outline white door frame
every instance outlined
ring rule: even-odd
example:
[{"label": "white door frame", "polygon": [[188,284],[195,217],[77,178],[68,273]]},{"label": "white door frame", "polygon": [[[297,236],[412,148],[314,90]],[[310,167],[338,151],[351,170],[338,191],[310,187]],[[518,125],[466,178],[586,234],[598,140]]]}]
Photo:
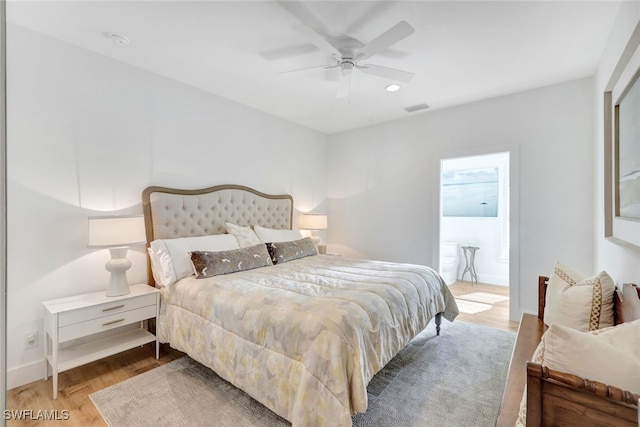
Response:
[{"label": "white door frame", "polygon": [[519,147],[516,143],[487,147],[473,147],[452,151],[436,153],[432,169],[434,174],[433,181],[435,185],[434,192],[436,203],[432,203],[434,224],[432,224],[436,237],[432,243],[432,252],[434,256],[431,264],[435,266],[439,265],[440,255],[440,211],[441,197],[440,193],[441,187],[441,164],[442,160],[454,158],[486,155],[501,152],[509,152],[509,216],[510,220],[509,227],[510,234],[509,245],[509,318],[513,321],[519,321],[521,316],[520,287],[519,273],[520,269],[520,247],[519,230],[520,226],[519,199],[519,166],[520,160]]}]

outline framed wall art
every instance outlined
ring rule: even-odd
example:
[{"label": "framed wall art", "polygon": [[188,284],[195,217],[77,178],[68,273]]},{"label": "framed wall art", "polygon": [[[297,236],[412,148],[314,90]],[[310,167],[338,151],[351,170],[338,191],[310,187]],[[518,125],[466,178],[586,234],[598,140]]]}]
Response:
[{"label": "framed wall art", "polygon": [[634,47],[629,47],[631,55],[623,55],[623,58],[630,58],[625,64],[619,64],[605,94],[605,156],[605,237],[617,243],[640,251],[640,48],[637,43]]}]

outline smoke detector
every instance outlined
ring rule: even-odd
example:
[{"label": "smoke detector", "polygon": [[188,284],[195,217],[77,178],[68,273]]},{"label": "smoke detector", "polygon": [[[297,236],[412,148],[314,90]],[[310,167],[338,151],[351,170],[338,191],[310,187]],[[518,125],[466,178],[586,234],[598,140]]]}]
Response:
[{"label": "smoke detector", "polygon": [[105,33],[105,36],[115,43],[121,46],[124,46],[129,44],[129,39],[125,36],[121,34],[117,33]]}]

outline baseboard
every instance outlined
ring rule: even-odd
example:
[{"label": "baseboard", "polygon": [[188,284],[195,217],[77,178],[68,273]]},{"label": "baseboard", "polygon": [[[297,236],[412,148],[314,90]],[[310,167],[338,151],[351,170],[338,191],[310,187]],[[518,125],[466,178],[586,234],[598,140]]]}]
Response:
[{"label": "baseboard", "polygon": [[13,368],[7,370],[7,388],[8,390],[43,379],[44,375],[44,358],[43,360],[20,366]]},{"label": "baseboard", "polygon": [[478,274],[478,282],[482,283],[495,285],[502,286],[509,286],[509,276],[490,275],[482,274]]}]

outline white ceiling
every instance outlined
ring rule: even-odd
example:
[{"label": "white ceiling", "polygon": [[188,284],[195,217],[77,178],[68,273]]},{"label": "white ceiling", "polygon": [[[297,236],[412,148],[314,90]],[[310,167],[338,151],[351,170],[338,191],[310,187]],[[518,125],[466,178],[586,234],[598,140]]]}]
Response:
[{"label": "white ceiling", "polygon": [[[618,1],[441,1],[386,2],[376,1],[255,1],[50,1],[8,0],[7,21],[228,98],[325,133],[343,131],[425,112],[406,113],[405,107],[426,102],[434,110],[593,75],[619,8]],[[365,44],[403,19],[415,27],[415,33],[366,62],[414,72],[416,76],[398,92],[390,93],[382,89],[391,81],[357,71],[352,76],[350,101],[336,98],[337,70],[322,70],[286,76],[277,73],[288,70],[330,63],[327,56],[291,28],[304,24],[333,40],[350,35]],[[104,36],[106,32],[122,33],[132,41],[126,46],[119,46]]]}]

